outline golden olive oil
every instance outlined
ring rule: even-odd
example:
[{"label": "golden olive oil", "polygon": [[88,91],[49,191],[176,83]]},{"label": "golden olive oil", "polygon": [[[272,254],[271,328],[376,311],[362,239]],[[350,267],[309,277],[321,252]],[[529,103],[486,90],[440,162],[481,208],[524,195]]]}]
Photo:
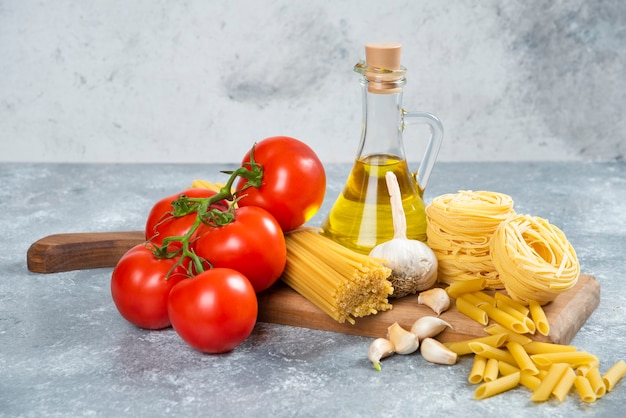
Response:
[{"label": "golden olive oil", "polygon": [[396,175],[400,187],[407,224],[407,238],[426,241],[426,221],[424,204],[413,176],[408,167],[406,160],[393,155],[379,154],[360,158],[355,163],[342,192],[338,197],[329,214],[322,224],[323,234],[337,242],[360,253],[368,254],[374,246],[393,238],[394,233],[390,200],[385,179],[385,173],[391,171]]}]

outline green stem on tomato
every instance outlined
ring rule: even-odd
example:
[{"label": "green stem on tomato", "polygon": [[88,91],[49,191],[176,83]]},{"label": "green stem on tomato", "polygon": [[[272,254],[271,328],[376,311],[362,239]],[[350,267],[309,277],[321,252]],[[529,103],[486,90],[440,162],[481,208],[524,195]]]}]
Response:
[{"label": "green stem on tomato", "polygon": [[[179,259],[166,275],[167,278],[175,268],[181,265],[186,258],[191,259],[192,264],[188,269],[194,268],[197,275],[205,270],[204,261],[210,265],[210,261],[204,260],[193,252],[190,248],[194,235],[202,223],[212,226],[224,226],[234,221],[234,204],[238,200],[239,194],[249,187],[260,187],[263,175],[263,167],[254,161],[254,145],[250,153],[250,162],[233,171],[222,171],[230,176],[226,183],[215,195],[205,198],[190,198],[184,195],[180,196],[176,201],[172,202],[173,209],[171,215],[177,217],[189,215],[195,212],[197,217],[187,233],[182,236],[173,236],[164,238],[161,246],[152,251],[157,258],[171,258],[180,255]],[[217,209],[211,209],[211,205],[223,200],[233,202],[225,212]],[[234,182],[240,177],[246,179],[246,184],[240,189],[234,192],[232,190]],[[179,242],[181,247],[174,251],[168,251],[168,245],[174,242]],[[192,271],[188,271],[191,277]]]}]

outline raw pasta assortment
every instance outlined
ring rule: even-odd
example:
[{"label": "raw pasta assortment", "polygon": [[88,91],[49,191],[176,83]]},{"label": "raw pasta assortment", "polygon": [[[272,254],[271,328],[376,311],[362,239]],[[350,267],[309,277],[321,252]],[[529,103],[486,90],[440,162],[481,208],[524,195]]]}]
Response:
[{"label": "raw pasta assortment", "polygon": [[[626,374],[626,362],[619,360],[606,369],[596,356],[570,345],[533,341],[533,334],[549,335],[550,327],[543,306],[555,299],[558,294],[572,288],[577,282],[580,272],[580,266],[574,249],[561,230],[544,219],[534,216],[517,214],[513,209],[513,201],[508,195],[484,191],[462,191],[435,198],[426,208],[427,220],[427,242],[438,258],[438,281],[447,284],[445,290],[459,312],[485,326],[485,337],[441,344],[454,355],[443,356],[444,352],[439,349],[438,356],[426,355],[425,349],[420,350],[425,360],[445,364],[455,364],[458,356],[472,356],[473,363],[467,380],[475,386],[474,399],[484,399],[521,386],[530,390],[530,399],[535,402],[542,402],[553,398],[560,402],[575,391],[583,402],[594,402],[612,390]],[[376,356],[373,361],[391,355],[392,351],[387,350],[384,356]],[[432,360],[446,358],[446,362]]]}]

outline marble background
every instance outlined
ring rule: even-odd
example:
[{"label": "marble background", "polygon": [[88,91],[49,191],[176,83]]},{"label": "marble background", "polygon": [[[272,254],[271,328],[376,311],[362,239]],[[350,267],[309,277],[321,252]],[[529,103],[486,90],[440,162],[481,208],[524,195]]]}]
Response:
[{"label": "marble background", "polygon": [[[439,158],[446,161],[571,160],[623,160],[626,152],[626,2],[620,0],[514,1],[486,1],[361,0],[339,1],[237,0],[233,1],[101,0],[97,1],[61,0],[46,2],[26,0],[0,0],[0,161],[99,162],[237,162],[253,142],[272,135],[292,135],[309,143],[326,163],[352,161],[360,135],[361,101],[358,77],[351,69],[363,56],[364,43],[385,40],[403,43],[403,64],[409,69],[404,99],[405,109],[434,112],[443,122],[446,136]],[[405,134],[408,159],[419,160],[420,144],[415,138],[425,133],[416,129]]]}]

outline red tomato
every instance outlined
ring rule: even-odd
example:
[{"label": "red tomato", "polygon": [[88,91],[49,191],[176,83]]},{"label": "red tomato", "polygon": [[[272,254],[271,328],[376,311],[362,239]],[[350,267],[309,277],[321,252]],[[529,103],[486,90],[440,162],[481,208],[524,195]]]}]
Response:
[{"label": "red tomato", "polygon": [[258,312],[258,304],[255,292],[249,281],[240,273],[232,269],[216,268],[201,273],[193,278],[181,282],[172,289],[168,301],[168,310],[172,325],[181,338],[191,346],[200,351],[208,353],[221,353],[231,351],[248,337],[252,331],[256,323]]},{"label": "red tomato", "polygon": [[[323,203],[326,186],[326,178],[323,166],[316,154],[308,145],[294,138],[283,136],[265,138],[254,146],[254,160],[263,166],[263,177],[261,186],[257,188],[251,187],[245,190],[240,196],[244,196],[238,202],[238,206],[258,206],[264,208],[274,216],[284,231],[290,231],[302,225],[313,217]],[[247,179],[239,178],[235,189],[239,190],[245,186]],[[242,164],[250,162],[250,151],[244,158]]]},{"label": "red tomato", "polygon": [[239,271],[250,281],[256,292],[264,290],[271,286],[280,276],[284,269],[286,261],[286,245],[283,233],[278,223],[270,213],[259,207],[247,206],[236,209],[234,221],[223,226],[210,227],[204,224],[199,231],[197,240],[193,244],[193,249],[198,256],[204,258],[215,268],[220,267],[233,269]]},{"label": "red tomato", "polygon": [[[182,236],[187,233],[195,221],[196,217],[195,212],[185,216],[175,217],[171,214],[173,207],[172,202],[177,200],[182,194],[192,198],[209,198],[217,193],[207,189],[197,188],[186,190],[174,195],[163,198],[156,203],[151,210],[147,219],[145,231],[147,240],[161,246],[163,238],[173,236]],[[222,201],[210,206],[224,211],[228,208],[227,203]],[[180,244],[173,242],[171,245],[172,249],[180,248]]]},{"label": "red tomato", "polygon": [[187,277],[184,269],[178,267],[173,270],[171,276],[166,279],[167,274],[176,262],[176,259],[158,259],[152,254],[153,244],[139,244],[127,251],[118,262],[112,273],[111,284],[111,293],[113,301],[121,315],[127,320],[137,326],[148,329],[160,329],[170,326],[169,316],[167,310],[167,302],[169,293],[173,287],[183,279]]}]

